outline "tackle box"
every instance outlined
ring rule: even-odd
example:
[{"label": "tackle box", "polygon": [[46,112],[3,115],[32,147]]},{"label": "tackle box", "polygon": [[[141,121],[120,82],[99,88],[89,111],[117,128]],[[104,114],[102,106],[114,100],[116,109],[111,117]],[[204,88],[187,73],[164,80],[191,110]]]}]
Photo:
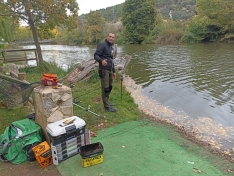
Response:
[{"label": "tackle box", "polygon": [[48,134],[50,141],[52,154],[53,164],[57,165],[63,161],[77,154],[79,154],[80,150],[80,147],[86,144],[86,141],[87,137],[85,137],[86,133],[85,125],[86,125],[85,121],[82,119],[76,116],[72,116],[72,117],[67,118],[47,125],[46,130]]},{"label": "tackle box", "polygon": [[51,142],[52,157],[53,159],[53,164],[56,165],[57,165],[63,161],[77,154],[79,154],[81,145],[82,146],[85,145],[84,134],[82,135],[63,142],[59,144],[55,145],[54,146]]},{"label": "tackle box", "polygon": [[46,130],[48,134],[50,141],[54,145],[56,145],[70,139],[83,135],[85,132],[85,128],[86,124],[84,120],[76,116],[71,116],[73,117],[66,118],[62,120],[56,121],[58,122],[51,123],[47,125]]}]

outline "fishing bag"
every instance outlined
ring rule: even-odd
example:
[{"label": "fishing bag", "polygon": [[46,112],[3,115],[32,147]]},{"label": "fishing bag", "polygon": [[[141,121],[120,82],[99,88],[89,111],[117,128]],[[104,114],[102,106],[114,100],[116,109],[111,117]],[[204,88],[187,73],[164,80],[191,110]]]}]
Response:
[{"label": "fishing bag", "polygon": [[25,120],[21,120],[13,122],[9,127],[7,127],[2,135],[0,135],[0,159],[3,161],[10,162],[14,164],[18,164],[27,160],[36,160],[32,151],[32,147],[42,142],[42,136],[41,127],[33,121],[28,119],[23,119]]}]

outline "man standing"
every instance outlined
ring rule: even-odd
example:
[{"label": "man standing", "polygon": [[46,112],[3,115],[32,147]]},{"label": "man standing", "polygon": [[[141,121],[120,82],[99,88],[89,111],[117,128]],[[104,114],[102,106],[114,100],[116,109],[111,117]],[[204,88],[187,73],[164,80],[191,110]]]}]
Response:
[{"label": "man standing", "polygon": [[104,108],[110,112],[116,112],[116,108],[111,107],[115,105],[111,103],[109,101],[109,96],[111,92],[112,88],[113,78],[116,79],[116,75],[114,65],[113,59],[115,58],[114,53],[113,45],[115,37],[115,34],[111,33],[108,33],[104,42],[98,44],[96,51],[94,54],[94,58],[99,64],[99,69],[98,71],[100,79],[101,77],[102,96],[102,97]]}]

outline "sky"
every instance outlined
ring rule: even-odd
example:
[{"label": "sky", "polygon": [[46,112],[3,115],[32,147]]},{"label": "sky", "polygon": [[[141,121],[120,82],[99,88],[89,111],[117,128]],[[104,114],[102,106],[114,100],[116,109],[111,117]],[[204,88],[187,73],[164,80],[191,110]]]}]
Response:
[{"label": "sky", "polygon": [[124,0],[77,0],[79,8],[78,14],[80,15],[83,14],[89,13],[91,9],[93,11],[105,8],[116,5],[120,4],[126,1]]}]

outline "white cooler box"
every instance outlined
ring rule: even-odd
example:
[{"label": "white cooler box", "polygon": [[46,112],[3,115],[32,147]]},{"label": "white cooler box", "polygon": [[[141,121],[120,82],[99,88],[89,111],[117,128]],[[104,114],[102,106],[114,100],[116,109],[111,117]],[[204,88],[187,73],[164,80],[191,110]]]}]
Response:
[{"label": "white cooler box", "polygon": [[56,166],[57,165],[61,162],[79,153],[80,151],[80,147],[86,144],[85,139],[85,128],[86,124],[84,120],[76,116],[72,116],[72,117],[67,118],[47,125],[46,130],[50,139],[51,147],[53,162]]}]

